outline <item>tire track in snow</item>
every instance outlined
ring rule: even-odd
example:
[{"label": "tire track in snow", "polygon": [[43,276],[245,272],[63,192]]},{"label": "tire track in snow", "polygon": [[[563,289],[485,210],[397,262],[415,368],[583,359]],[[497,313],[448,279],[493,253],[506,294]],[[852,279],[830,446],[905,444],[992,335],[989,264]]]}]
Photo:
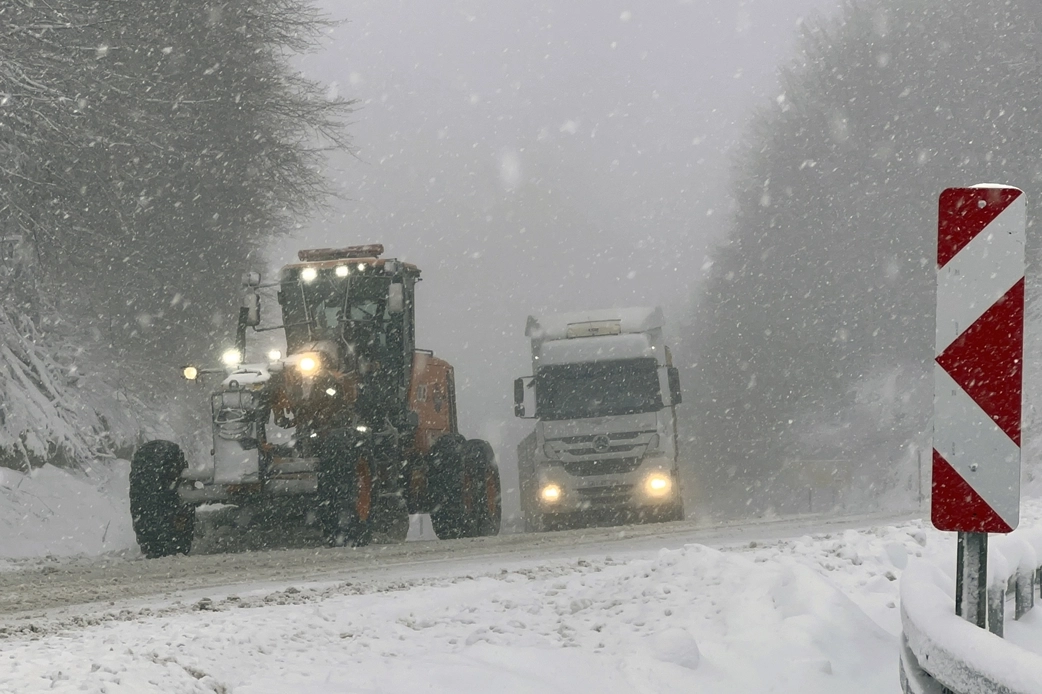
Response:
[{"label": "tire track in snow", "polygon": [[223,554],[205,554],[150,560],[122,557],[56,562],[40,567],[0,573],[0,635],[32,632],[32,625],[57,620],[69,626],[86,625],[101,615],[128,612],[128,619],[143,608],[146,597],[154,607],[157,597],[179,610],[206,598],[246,591],[273,594],[289,584],[303,582],[375,585],[457,578],[461,571],[485,575],[526,562],[626,553],[654,548],[677,548],[694,543],[723,546],[757,540],[768,540],[915,518],[920,514],[889,514],[836,518],[812,517],[703,526],[691,521],[665,524],[584,529],[534,535],[520,534],[452,541],[418,542],[355,549],[312,547]]}]

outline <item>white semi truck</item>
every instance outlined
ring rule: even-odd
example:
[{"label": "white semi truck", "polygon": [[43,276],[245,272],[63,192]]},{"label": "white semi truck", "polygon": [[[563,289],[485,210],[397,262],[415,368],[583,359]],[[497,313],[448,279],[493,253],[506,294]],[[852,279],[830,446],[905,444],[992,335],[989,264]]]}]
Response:
[{"label": "white semi truck", "polygon": [[534,430],[518,445],[518,463],[522,512],[527,532],[538,532],[588,522],[666,521],[683,519],[684,512],[680,484],[675,408],[681,401],[679,377],[663,338],[663,315],[660,307],[599,310],[528,318],[525,334],[531,341],[533,375],[514,380],[515,415],[536,420]]}]

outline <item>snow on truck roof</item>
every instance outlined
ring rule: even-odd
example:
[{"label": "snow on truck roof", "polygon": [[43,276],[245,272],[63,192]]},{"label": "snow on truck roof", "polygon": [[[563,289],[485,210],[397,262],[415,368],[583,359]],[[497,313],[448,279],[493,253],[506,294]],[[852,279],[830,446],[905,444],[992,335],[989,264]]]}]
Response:
[{"label": "snow on truck roof", "polygon": [[[603,309],[528,317],[525,334],[535,340],[554,340],[601,335],[606,333],[597,331],[598,326],[613,327],[612,333],[641,333],[664,327],[664,317],[660,307],[633,307],[623,308]],[[590,326],[591,330],[584,330],[583,325]]]},{"label": "snow on truck roof", "polygon": [[631,334],[607,336],[595,336],[582,339],[556,340],[551,339],[541,343],[541,347],[535,357],[540,367],[567,364],[610,361],[623,359],[648,358],[663,359],[664,355],[659,353],[647,334]]}]

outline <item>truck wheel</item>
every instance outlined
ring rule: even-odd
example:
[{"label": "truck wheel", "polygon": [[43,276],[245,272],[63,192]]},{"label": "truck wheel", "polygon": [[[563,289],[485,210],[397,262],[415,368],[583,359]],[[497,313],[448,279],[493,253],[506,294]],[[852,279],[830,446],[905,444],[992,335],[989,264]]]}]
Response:
[{"label": "truck wheel", "polygon": [[684,509],[682,500],[678,499],[677,500],[659,508],[648,509],[638,517],[641,522],[650,522],[654,523],[680,521],[684,520]]},{"label": "truck wheel", "polygon": [[320,460],[318,487],[319,497],[319,518],[322,530],[328,543],[332,546],[361,547],[370,544],[372,537],[370,518],[373,502],[373,480],[371,456],[367,445],[361,445],[356,437],[343,434],[331,435],[324,446]]},{"label": "truck wheel", "polygon": [[491,445],[482,440],[470,440],[464,445],[469,467],[469,480],[472,484],[473,491],[474,535],[479,536],[494,536],[499,534],[501,526],[502,506],[502,493],[500,476]]},{"label": "truck wheel", "polygon": [[166,441],[153,441],[144,444],[136,450],[131,462],[130,478],[130,507],[133,526],[141,552],[149,559],[179,554],[187,554],[191,549],[195,523],[195,508],[181,502],[176,489],[181,475],[187,464],[182,451],[176,444]]},{"label": "truck wheel", "polygon": [[431,448],[428,463],[428,489],[430,500],[430,514],[434,531],[439,539],[455,539],[473,536],[475,523],[474,504],[464,447],[466,442],[459,434],[445,434],[439,438]]}]

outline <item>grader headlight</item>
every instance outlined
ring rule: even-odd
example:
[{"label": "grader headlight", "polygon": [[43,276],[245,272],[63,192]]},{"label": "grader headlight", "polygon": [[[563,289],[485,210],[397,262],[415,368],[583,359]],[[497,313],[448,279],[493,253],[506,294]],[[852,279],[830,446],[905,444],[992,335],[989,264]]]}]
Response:
[{"label": "grader headlight", "polygon": [[301,357],[297,364],[297,367],[303,376],[312,376],[317,373],[321,366],[321,357],[317,354],[308,354]]},{"label": "grader headlight", "polygon": [[229,349],[222,354],[221,361],[228,367],[236,367],[241,363],[243,358],[238,349]]}]

